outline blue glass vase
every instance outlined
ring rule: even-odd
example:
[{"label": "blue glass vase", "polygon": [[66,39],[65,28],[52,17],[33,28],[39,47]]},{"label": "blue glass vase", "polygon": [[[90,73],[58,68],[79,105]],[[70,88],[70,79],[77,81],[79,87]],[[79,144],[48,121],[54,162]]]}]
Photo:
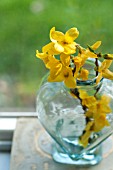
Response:
[{"label": "blue glass vase", "polygon": [[[73,164],[83,166],[88,166],[98,164],[102,159],[102,147],[101,143],[109,137],[113,132],[113,113],[108,114],[106,118],[110,124],[110,126],[107,126],[97,133],[96,132],[91,134],[90,140],[87,146],[88,147],[83,147],[81,143],[80,142],[80,138],[83,133],[86,126],[87,121],[85,115],[84,116],[84,111],[78,99],[73,97],[69,92],[69,89],[66,88],[63,82],[50,83],[46,81],[46,78],[45,78],[38,92],[36,108],[38,117],[41,123],[46,130],[54,140],[55,141],[52,147],[53,148],[52,155],[54,160],[61,163],[68,164]],[[112,90],[113,85],[112,81],[109,81],[105,79],[102,79],[100,83],[96,85],[96,78],[94,78],[87,81],[77,81],[77,88],[82,89],[83,89],[94,96],[95,93],[100,96],[104,94],[110,97],[111,98],[110,103],[110,108],[113,109],[113,88]]]}]

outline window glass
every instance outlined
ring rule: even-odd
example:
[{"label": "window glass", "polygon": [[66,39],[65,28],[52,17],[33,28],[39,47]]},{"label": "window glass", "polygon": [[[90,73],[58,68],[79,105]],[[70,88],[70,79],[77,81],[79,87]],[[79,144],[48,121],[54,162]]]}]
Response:
[{"label": "window glass", "polygon": [[83,1],[77,0],[59,0],[55,1],[49,0],[1,0],[0,3],[0,111],[8,111],[12,110],[15,111],[26,111],[35,110],[35,100],[36,96],[40,83],[41,79],[47,71],[43,64],[40,60],[35,57],[35,53],[36,49],[41,50],[42,46],[49,42],[49,31],[54,25],[57,30],[65,31],[72,27],[77,27],[80,32],[77,42],[86,47],[87,44],[92,44],[98,40],[102,40],[102,46],[99,48],[104,52],[113,53],[113,18],[112,1],[97,1],[99,0],[91,1],[87,0]]}]

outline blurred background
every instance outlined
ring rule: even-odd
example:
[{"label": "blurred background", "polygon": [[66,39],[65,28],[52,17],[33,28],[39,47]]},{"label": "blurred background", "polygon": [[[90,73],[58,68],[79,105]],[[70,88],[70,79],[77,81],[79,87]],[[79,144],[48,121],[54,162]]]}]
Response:
[{"label": "blurred background", "polygon": [[35,57],[35,52],[37,48],[41,53],[41,47],[49,42],[49,32],[51,27],[55,26],[57,30],[64,32],[72,27],[77,27],[80,32],[77,42],[86,47],[87,44],[92,44],[98,40],[102,40],[102,45],[99,50],[108,53],[113,53],[113,9],[112,11],[113,2],[112,0],[106,1],[98,0],[92,1],[86,0],[82,1],[78,0],[24,0],[0,0],[0,111],[8,111],[12,110],[15,111],[26,111],[35,110],[35,100],[38,89],[42,78],[47,71],[44,65],[40,60]]}]

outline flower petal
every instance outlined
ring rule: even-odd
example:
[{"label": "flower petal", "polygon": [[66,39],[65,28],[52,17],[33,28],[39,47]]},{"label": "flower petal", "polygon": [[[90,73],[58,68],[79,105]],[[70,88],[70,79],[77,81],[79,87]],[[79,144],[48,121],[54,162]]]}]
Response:
[{"label": "flower petal", "polygon": [[52,42],[48,44],[44,46],[43,45],[42,52],[44,53],[48,52],[52,47],[53,49],[53,44],[54,46],[53,42]]},{"label": "flower petal", "polygon": [[83,79],[81,80],[85,80],[83,81],[88,80],[89,71],[87,69],[83,69],[83,67],[80,73],[80,76],[79,77]]},{"label": "flower petal", "polygon": [[72,76],[69,77],[64,80],[65,85],[69,88],[75,88],[76,86],[76,79]]},{"label": "flower petal", "polygon": [[52,55],[48,55],[48,62],[46,63],[46,67],[50,69],[52,67],[54,63],[58,63],[60,61],[58,60]]},{"label": "flower petal", "polygon": [[100,72],[104,70],[109,68],[112,63],[112,60],[109,60],[105,59],[101,64],[101,65],[98,70]]},{"label": "flower petal", "polygon": [[57,62],[54,64],[54,62],[50,69],[50,76],[53,80],[54,79],[61,73],[62,67],[62,65],[59,61]]},{"label": "flower petal", "polygon": [[54,43],[52,42],[46,45],[42,48],[43,53],[47,53],[53,55],[58,55],[59,53],[59,52],[55,50],[54,45]]},{"label": "flower petal", "polygon": [[79,35],[79,31],[77,30],[78,29],[74,27],[74,28],[69,29],[65,34],[65,38],[66,42],[70,43],[74,41],[78,36]]},{"label": "flower petal", "polygon": [[87,92],[84,90],[79,90],[79,95],[81,99],[87,98],[88,96]]},{"label": "flower petal", "polygon": [[76,56],[75,58],[74,56],[74,60],[73,58],[76,69],[74,73],[74,77],[76,78],[77,77],[81,66],[82,58],[78,56]]},{"label": "flower petal", "polygon": [[64,80],[64,76],[63,78],[62,74],[59,74],[57,77],[53,78],[50,76],[48,78],[48,82],[62,82]]},{"label": "flower petal", "polygon": [[102,78],[103,76],[102,77],[102,72],[100,72],[96,80],[96,84],[98,84]]},{"label": "flower petal", "polygon": [[50,31],[50,39],[52,42],[56,42],[57,41],[52,38],[52,33],[55,32],[55,27],[52,27]]},{"label": "flower petal", "polygon": [[70,56],[63,53],[60,55],[60,57],[61,61],[64,66],[69,66],[70,62]]},{"label": "flower petal", "polygon": [[39,53],[38,49],[37,51],[36,49],[36,57],[42,59],[46,57],[48,55],[44,53]]},{"label": "flower petal", "polygon": [[91,47],[93,50],[97,50],[95,49],[99,48],[100,44],[101,46],[101,41],[98,41],[92,45]]},{"label": "flower petal", "polygon": [[64,47],[58,43],[55,43],[54,47],[56,51],[60,53],[63,52],[64,52]]},{"label": "flower petal", "polygon": [[52,42],[53,42],[60,41],[58,42],[64,41],[64,33],[63,33],[59,31],[55,31],[55,27],[53,27],[50,31],[50,38]]},{"label": "flower petal", "polygon": [[105,60],[106,64],[106,68],[109,68],[112,63],[113,60]]},{"label": "flower petal", "polygon": [[82,101],[82,105],[89,107],[88,108],[92,106],[92,102],[93,104],[96,103],[96,100],[94,96],[90,96],[88,97],[83,99]]},{"label": "flower petal", "polygon": [[[43,60],[44,64],[45,64],[46,68],[50,68],[49,63],[50,59],[49,61],[49,55],[45,53],[39,53],[38,49],[36,52],[36,57],[41,58],[39,59]],[[51,57],[53,57],[52,55]]]},{"label": "flower petal", "polygon": [[86,50],[86,54],[88,58],[97,58],[97,55],[92,52],[91,52],[88,50]]},{"label": "flower petal", "polygon": [[104,127],[109,125],[108,121],[106,119],[106,115],[105,114],[101,114],[101,116],[99,118],[95,119],[95,121],[93,129],[96,133],[97,132],[103,129]]},{"label": "flower petal", "polygon": [[113,71],[112,73],[109,69],[105,69],[102,73],[102,75],[103,77],[108,79],[113,80]]},{"label": "flower petal", "polygon": [[76,51],[76,43],[74,41],[73,43],[67,44],[64,45],[64,53],[68,55],[70,54],[74,54]]}]

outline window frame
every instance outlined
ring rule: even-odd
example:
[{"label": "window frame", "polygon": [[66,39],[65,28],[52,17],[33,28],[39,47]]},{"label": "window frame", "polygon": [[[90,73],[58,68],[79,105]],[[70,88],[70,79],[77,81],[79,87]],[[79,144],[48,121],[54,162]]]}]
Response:
[{"label": "window frame", "polygon": [[[20,117],[37,117],[36,112],[0,112],[0,121],[4,122],[3,123],[0,127],[0,153],[1,151],[10,152],[11,150],[13,140],[13,136],[16,126],[17,119]],[[13,123],[13,127],[12,125]],[[7,128],[6,126],[7,124]]]},{"label": "window frame", "polygon": [[36,112],[0,112],[0,118],[13,118],[26,117],[37,117]]}]

